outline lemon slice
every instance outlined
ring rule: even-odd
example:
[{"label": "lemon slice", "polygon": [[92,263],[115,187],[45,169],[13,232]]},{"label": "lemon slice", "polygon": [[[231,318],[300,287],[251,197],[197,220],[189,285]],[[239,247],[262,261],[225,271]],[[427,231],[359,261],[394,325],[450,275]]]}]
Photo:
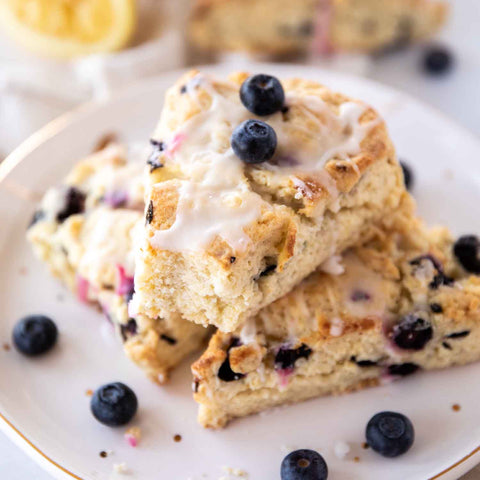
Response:
[{"label": "lemon slice", "polygon": [[116,50],[126,45],[132,36],[136,23],[136,0],[0,0],[0,27],[21,45],[38,54],[45,56],[67,58]]}]

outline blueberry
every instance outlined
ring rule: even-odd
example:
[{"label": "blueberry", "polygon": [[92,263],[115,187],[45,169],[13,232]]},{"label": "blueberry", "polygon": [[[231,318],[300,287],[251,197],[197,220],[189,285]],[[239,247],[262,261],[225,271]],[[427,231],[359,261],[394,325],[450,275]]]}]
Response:
[{"label": "blueberry", "polygon": [[456,257],[465,270],[471,273],[480,274],[480,242],[479,238],[473,235],[466,235],[459,238],[454,245],[454,253]]},{"label": "blueberry", "polygon": [[227,350],[227,357],[221,365],[217,374],[220,380],[227,382],[235,381],[241,379],[246,375],[240,373],[234,372],[231,367],[230,363],[229,354],[231,348],[236,347],[242,345],[238,338],[234,337],[231,342]]},{"label": "blueberry", "polygon": [[15,326],[13,330],[13,342],[17,349],[22,353],[29,356],[34,356],[42,354],[46,352],[52,348],[56,342],[58,334],[57,328],[54,322],[48,317],[41,315],[30,315],[20,320]]},{"label": "blueberry", "polygon": [[446,48],[442,47],[431,47],[425,54],[423,60],[423,65],[426,72],[434,75],[443,74],[449,71],[453,64],[453,58],[450,52]]},{"label": "blueberry", "polygon": [[69,217],[75,214],[83,213],[84,211],[86,197],[85,194],[78,189],[74,187],[69,187],[66,193],[65,200],[65,204],[63,208],[57,215],[57,221],[61,223]]},{"label": "blueberry", "polygon": [[148,159],[147,158],[147,163],[150,167],[150,172],[152,172],[159,168],[163,167],[161,160],[160,162],[160,157],[165,148],[165,146],[163,142],[152,139],[151,138],[150,142],[153,148],[151,153]]},{"label": "blueberry", "polygon": [[153,220],[154,216],[154,210],[153,203],[154,202],[150,201],[146,212],[145,219],[146,225],[150,224]]},{"label": "blueberry", "polygon": [[393,364],[388,367],[388,373],[393,376],[399,376],[401,377],[410,375],[418,371],[420,367],[416,364],[407,362],[408,363],[398,364]]},{"label": "blueberry", "polygon": [[306,449],[300,449],[292,452],[285,457],[281,465],[281,480],[326,480],[328,477],[328,467],[323,457],[315,451]]},{"label": "blueberry", "polygon": [[414,314],[410,314],[403,317],[401,321],[393,327],[392,334],[392,340],[399,348],[407,350],[421,350],[425,345],[433,337],[433,330],[430,322]]},{"label": "blueberry", "polygon": [[284,104],[285,98],[283,87],[277,78],[263,74],[259,74],[249,77],[242,85],[240,91],[240,98],[243,104],[248,110],[256,115],[261,116],[270,115],[281,110]]},{"label": "blueberry", "polygon": [[303,344],[296,349],[291,349],[283,347],[279,349],[275,357],[275,369],[282,370],[294,367],[297,360],[301,358],[308,358],[312,352],[312,351],[307,345]]},{"label": "blueberry", "polygon": [[403,172],[404,182],[405,186],[408,191],[410,191],[413,185],[414,177],[413,178],[413,173],[411,169],[405,162],[401,161],[400,160],[400,164]]},{"label": "blueberry", "polygon": [[373,416],[368,423],[366,430],[366,439],[369,446],[375,451],[385,457],[393,458],[406,453],[411,447],[414,441],[414,429],[410,420],[402,414],[394,412],[380,412]]},{"label": "blueberry", "polygon": [[137,334],[137,324],[135,320],[136,319],[130,318],[126,324],[121,324],[120,326],[120,330],[122,338],[124,342],[129,338]]},{"label": "blueberry", "polygon": [[104,385],[97,389],[91,399],[91,410],[94,416],[100,423],[114,427],[124,425],[130,421],[136,413],[138,406],[137,398],[134,392],[127,386],[120,382],[116,382]]},{"label": "blueberry", "polygon": [[275,132],[272,127],[262,121],[254,120],[247,120],[234,130],[231,141],[232,147],[236,155],[245,162],[251,164],[261,163],[270,159],[273,157],[277,144],[277,137]]}]

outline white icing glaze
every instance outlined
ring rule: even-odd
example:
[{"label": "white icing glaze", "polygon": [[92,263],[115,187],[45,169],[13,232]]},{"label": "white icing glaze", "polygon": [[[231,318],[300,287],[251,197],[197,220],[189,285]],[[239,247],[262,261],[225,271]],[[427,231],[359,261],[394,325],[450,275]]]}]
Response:
[{"label": "white icing glaze", "polygon": [[98,277],[105,271],[114,271],[117,265],[124,266],[126,276],[133,277],[134,271],[133,227],[141,218],[141,214],[137,212],[123,209],[119,210],[112,210],[100,207],[87,217],[82,234],[84,253],[80,260],[78,267],[79,273],[90,281],[96,283]]},{"label": "white icing glaze", "polygon": [[330,335],[334,337],[338,337],[342,335],[343,333],[344,327],[344,323],[342,319],[337,317],[335,317],[331,320],[330,331]]},{"label": "white icing glaze", "polygon": [[65,202],[66,188],[61,187],[59,188],[52,188],[47,191],[43,197],[41,205],[41,210],[45,213],[47,221],[56,221],[57,216],[65,207]]},{"label": "white icing glaze", "polygon": [[331,275],[340,275],[344,273],[345,269],[341,262],[342,262],[342,255],[333,255],[328,259],[320,265],[319,269],[324,272]]},{"label": "white icing glaze", "polygon": [[[248,247],[250,239],[243,229],[260,217],[263,209],[272,208],[259,195],[251,190],[244,174],[245,165],[234,153],[230,145],[230,140],[233,130],[243,121],[254,117],[239,101],[238,86],[227,82],[222,85],[222,95],[218,92],[212,80],[207,75],[199,74],[186,84],[186,94],[200,106],[199,88],[210,96],[211,102],[209,109],[203,108],[175,131],[169,128],[169,110],[165,111],[154,138],[167,144],[166,158],[180,169],[176,219],[169,229],[156,231],[150,239],[151,245],[155,248],[173,251],[202,250],[217,236],[223,238],[234,250],[241,251]],[[278,143],[275,158],[257,168],[270,170],[280,177],[293,177],[293,182],[300,186],[300,180],[293,175],[301,173],[314,173],[330,194],[329,208],[335,212],[338,208],[338,192],[333,181],[323,168],[326,162],[334,157],[345,159],[360,152],[360,144],[372,123],[360,125],[359,119],[366,110],[366,106],[353,102],[342,103],[337,116],[318,96],[300,96],[289,93],[286,98],[286,105],[301,108],[308,119],[309,129],[284,121],[281,112],[262,119],[271,125],[276,132]],[[290,156],[295,159],[292,165],[275,164],[275,159]],[[298,139],[303,136],[309,142],[307,147]],[[302,189],[302,193],[308,196],[308,188]]]},{"label": "white icing glaze", "polygon": [[243,345],[247,345],[256,342],[256,334],[257,332],[255,318],[248,318],[245,322],[240,332],[240,339]]}]

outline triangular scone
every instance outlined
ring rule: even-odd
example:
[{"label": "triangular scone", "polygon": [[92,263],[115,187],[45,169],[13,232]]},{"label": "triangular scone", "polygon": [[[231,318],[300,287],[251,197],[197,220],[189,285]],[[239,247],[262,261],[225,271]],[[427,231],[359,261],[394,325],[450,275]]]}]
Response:
[{"label": "triangular scone", "polygon": [[168,92],[160,121],[152,141],[154,150],[149,160],[145,234],[136,262],[134,303],[138,311],[152,318],[179,312],[187,319],[200,324],[213,324],[223,331],[232,331],[260,309],[288,292],[328,257],[370,237],[379,223],[387,220],[397,208],[405,191],[402,173],[384,123],[377,113],[369,106],[334,92],[314,81],[295,79],[283,80],[286,98],[283,110],[260,118],[275,130],[279,142],[274,157],[267,162],[254,165],[245,163],[234,154],[230,143],[233,130],[245,120],[255,118],[240,101],[239,90],[248,74],[235,74],[227,82],[193,70],[181,78]]},{"label": "triangular scone", "polygon": [[437,0],[248,0],[196,0],[190,21],[190,35],[193,45],[201,49],[211,51],[244,51],[277,55],[304,52],[313,48],[320,52],[333,51],[376,51],[402,45],[432,36],[445,22],[448,10],[446,1]]},{"label": "triangular scone", "polygon": [[232,334],[216,333],[202,357],[193,365],[195,399],[199,404],[199,422],[206,427],[221,428],[231,419],[259,412],[273,406],[297,402],[318,396],[348,392],[414,373],[418,370],[443,368],[480,360],[480,277],[470,276],[456,263],[452,253],[452,240],[444,228],[427,232],[421,224],[407,220],[388,231],[379,231],[377,236],[365,245],[351,249],[324,265],[329,274],[319,270],[306,279],[289,294],[264,309],[241,329]]},{"label": "triangular scone", "polygon": [[98,304],[114,326],[128,356],[136,363],[155,381],[162,383],[166,380],[169,370],[175,366],[187,355],[201,347],[208,333],[206,329],[183,320],[179,315],[171,316],[168,320],[158,319],[153,320],[140,316],[134,319],[128,313],[127,303],[133,294],[134,248],[134,232],[137,225],[143,221],[144,193],[142,178],[144,159],[140,154],[128,155],[126,149],[118,144],[110,146],[78,163],[61,186],[48,190],[26,234],[36,253],[47,265],[52,273],[68,285],[81,300]]}]

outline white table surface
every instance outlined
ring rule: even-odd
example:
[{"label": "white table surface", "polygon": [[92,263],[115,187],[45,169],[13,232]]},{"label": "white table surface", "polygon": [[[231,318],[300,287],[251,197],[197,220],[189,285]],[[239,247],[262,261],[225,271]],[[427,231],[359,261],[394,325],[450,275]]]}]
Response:
[{"label": "white table surface", "polygon": [[[447,45],[455,55],[456,65],[454,70],[444,77],[434,78],[426,76],[419,67],[422,49],[418,48],[385,57],[374,62],[370,69],[369,77],[407,92],[433,105],[478,135],[480,135],[480,6],[479,0],[454,0],[453,16],[448,26],[442,34],[439,41]],[[39,99],[32,97],[29,105],[27,117],[17,107],[17,100],[14,95],[0,94],[0,158],[7,153],[20,141],[35,130],[67,109],[70,104],[57,101],[44,105]],[[49,476],[0,432],[0,480],[52,480]],[[461,480],[480,480],[480,466],[466,476]],[[7,129],[13,122],[21,125],[15,129]],[[11,118],[14,110],[18,118]]]}]

